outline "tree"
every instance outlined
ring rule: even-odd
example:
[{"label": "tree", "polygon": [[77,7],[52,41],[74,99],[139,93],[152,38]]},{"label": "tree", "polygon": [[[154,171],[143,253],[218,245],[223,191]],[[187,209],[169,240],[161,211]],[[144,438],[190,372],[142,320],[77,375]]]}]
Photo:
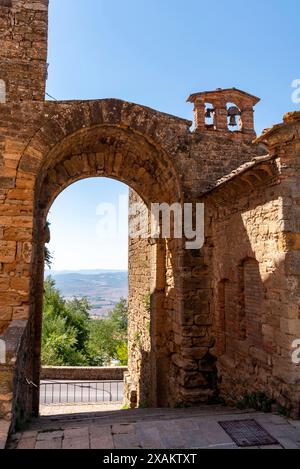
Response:
[{"label": "tree", "polygon": [[128,360],[128,349],[127,345],[128,325],[128,312],[127,301],[122,298],[111,313],[107,319],[96,320],[92,322],[91,327],[90,346],[93,350],[94,358],[97,357],[97,359],[102,365],[109,365],[114,362],[126,367]]},{"label": "tree", "polygon": [[117,345],[116,350],[117,358],[121,366],[127,366],[128,364],[128,342],[124,340],[125,341],[123,341]]},{"label": "tree", "polygon": [[76,347],[76,333],[75,329],[67,328],[65,319],[60,317],[48,316],[49,313],[45,313],[42,342],[42,364],[50,366],[83,366],[89,364],[83,355]]},{"label": "tree", "polygon": [[127,338],[128,326],[128,311],[127,300],[123,298],[121,298],[119,302],[116,305],[110,316],[111,321],[115,324],[116,330],[123,339]]},{"label": "tree", "polygon": [[90,307],[86,299],[75,299],[69,302],[65,301],[62,297],[59,291],[55,287],[55,282],[50,276],[45,282],[44,303],[43,322],[42,345],[42,363],[48,365],[66,365],[73,366],[88,365],[89,361],[86,352],[89,335],[89,330],[90,318],[89,313]]},{"label": "tree", "polygon": [[128,319],[128,311],[126,299],[121,299],[107,319],[92,320],[90,316],[90,304],[86,298],[75,298],[70,301],[65,301],[60,292],[55,286],[55,282],[50,276],[45,282],[42,342],[42,364],[51,366],[105,366],[113,364],[127,365],[128,359],[127,339]]},{"label": "tree", "polygon": [[116,348],[116,343],[114,339],[115,330],[114,325],[109,319],[101,319],[92,321],[90,330],[89,353],[94,366],[107,366],[111,365],[113,361],[117,359]]},{"label": "tree", "polygon": [[[46,266],[51,270],[52,265],[53,261],[53,257],[52,254],[46,244],[44,246],[44,261]],[[46,221],[45,230],[49,233],[47,242],[51,241],[50,240],[50,222],[48,221]]]},{"label": "tree", "polygon": [[113,329],[115,332],[114,338],[116,342],[115,356],[117,361],[123,366],[127,366],[128,362],[128,312],[127,299],[122,298],[117,304],[111,314],[110,319],[113,325]]},{"label": "tree", "polygon": [[45,265],[49,268],[47,269],[51,270],[53,259],[53,257],[48,247],[45,244],[44,249],[44,257]]},{"label": "tree", "polygon": [[89,303],[86,298],[79,299],[75,297],[74,299],[65,303],[65,315],[68,327],[73,327],[76,331],[76,343],[78,349],[85,352],[90,332],[90,312],[91,308]]}]

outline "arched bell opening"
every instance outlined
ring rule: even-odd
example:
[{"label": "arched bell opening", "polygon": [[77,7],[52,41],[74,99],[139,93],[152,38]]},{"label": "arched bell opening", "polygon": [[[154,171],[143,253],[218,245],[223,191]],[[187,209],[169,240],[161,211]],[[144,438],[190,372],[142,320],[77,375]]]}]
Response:
[{"label": "arched bell opening", "polygon": [[238,132],[242,130],[242,114],[240,108],[234,103],[227,103],[227,115],[228,129],[232,132]]},{"label": "arched bell opening", "polygon": [[205,125],[207,130],[215,130],[215,109],[212,103],[205,103]]}]

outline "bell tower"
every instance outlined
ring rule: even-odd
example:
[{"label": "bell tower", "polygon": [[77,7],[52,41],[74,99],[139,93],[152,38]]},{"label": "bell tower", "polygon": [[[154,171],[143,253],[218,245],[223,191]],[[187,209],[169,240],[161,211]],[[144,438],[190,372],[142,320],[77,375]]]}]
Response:
[{"label": "bell tower", "polygon": [[243,91],[233,88],[228,89],[218,89],[214,91],[201,92],[193,94],[188,98],[188,102],[194,103],[195,123],[195,130],[201,132],[201,131],[236,132],[250,139],[256,137],[254,126],[254,107],[260,100],[259,98]]},{"label": "bell tower", "polygon": [[0,103],[15,103],[23,101],[42,101],[45,97],[45,87],[47,75],[47,48],[48,26],[48,0],[0,0]]}]

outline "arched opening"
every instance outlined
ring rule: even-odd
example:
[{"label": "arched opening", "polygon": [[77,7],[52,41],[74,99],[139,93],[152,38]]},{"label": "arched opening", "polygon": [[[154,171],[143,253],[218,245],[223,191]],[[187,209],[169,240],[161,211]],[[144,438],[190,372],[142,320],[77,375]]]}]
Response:
[{"label": "arched opening", "polygon": [[[108,177],[127,184],[130,188],[130,200],[134,202],[138,201],[143,208],[142,212],[148,211],[152,203],[171,203],[182,200],[177,179],[171,164],[166,155],[143,137],[131,131],[109,126],[99,126],[78,131],[57,144],[48,155],[40,169],[36,180],[35,193],[34,240],[32,261],[31,306],[32,329],[34,336],[34,357],[32,361],[32,382],[38,384],[40,377],[41,341],[44,273],[44,246],[49,234],[45,228],[48,214],[53,203],[60,193],[73,183],[82,179],[98,177]],[[128,372],[124,380],[126,405],[132,407],[141,406],[170,406],[175,405],[179,395],[176,380],[170,385],[169,377],[173,372],[172,355],[179,352],[172,330],[179,327],[182,297],[178,293],[181,287],[180,274],[182,258],[182,240],[166,239],[151,240],[141,235],[129,241],[129,324],[128,345],[129,351]],[[33,411],[37,415],[39,406],[39,390],[35,388],[31,390],[33,401]],[[21,169],[28,163],[25,159],[21,164]],[[145,230],[149,229],[149,221],[146,216],[148,224]]]},{"label": "arched opening", "polygon": [[6,102],[6,84],[4,80],[2,79],[0,79],[0,102],[1,104],[5,104]]},{"label": "arched opening", "polygon": [[215,111],[214,106],[210,103],[205,103],[205,125],[208,131],[209,130],[215,130]]},{"label": "arched opening", "polygon": [[6,343],[2,340],[0,340],[0,364],[5,364],[6,362]]},{"label": "arched opening", "polygon": [[53,415],[97,411],[118,410],[122,408],[124,395],[123,375],[128,365],[128,210],[129,194],[128,187],[114,180],[99,177],[80,180],[64,189],[51,206],[46,225],[50,234],[45,247],[44,301],[41,350],[40,415]]},{"label": "arched opening", "polygon": [[242,126],[241,111],[239,107],[234,103],[229,102],[231,103],[227,103],[228,123],[228,129],[233,132],[240,131],[242,130]]}]

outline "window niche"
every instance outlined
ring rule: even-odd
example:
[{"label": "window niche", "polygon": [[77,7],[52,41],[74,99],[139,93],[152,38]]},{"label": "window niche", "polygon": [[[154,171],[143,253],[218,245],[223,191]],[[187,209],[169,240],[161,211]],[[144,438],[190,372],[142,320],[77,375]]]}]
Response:
[{"label": "window niche", "polygon": [[5,104],[6,102],[6,84],[4,80],[0,79],[0,104]]},{"label": "window niche", "polygon": [[218,287],[218,305],[217,318],[218,340],[217,344],[218,354],[221,355],[225,354],[227,350],[227,328],[228,300],[228,296],[229,280],[224,279],[219,282]]},{"label": "window niche", "polygon": [[246,258],[242,263],[240,271],[241,301],[240,319],[241,325],[241,331],[244,335],[243,339],[249,339],[257,346],[261,345],[262,335],[262,305],[264,298],[264,289],[260,274],[258,261],[254,258]]}]

